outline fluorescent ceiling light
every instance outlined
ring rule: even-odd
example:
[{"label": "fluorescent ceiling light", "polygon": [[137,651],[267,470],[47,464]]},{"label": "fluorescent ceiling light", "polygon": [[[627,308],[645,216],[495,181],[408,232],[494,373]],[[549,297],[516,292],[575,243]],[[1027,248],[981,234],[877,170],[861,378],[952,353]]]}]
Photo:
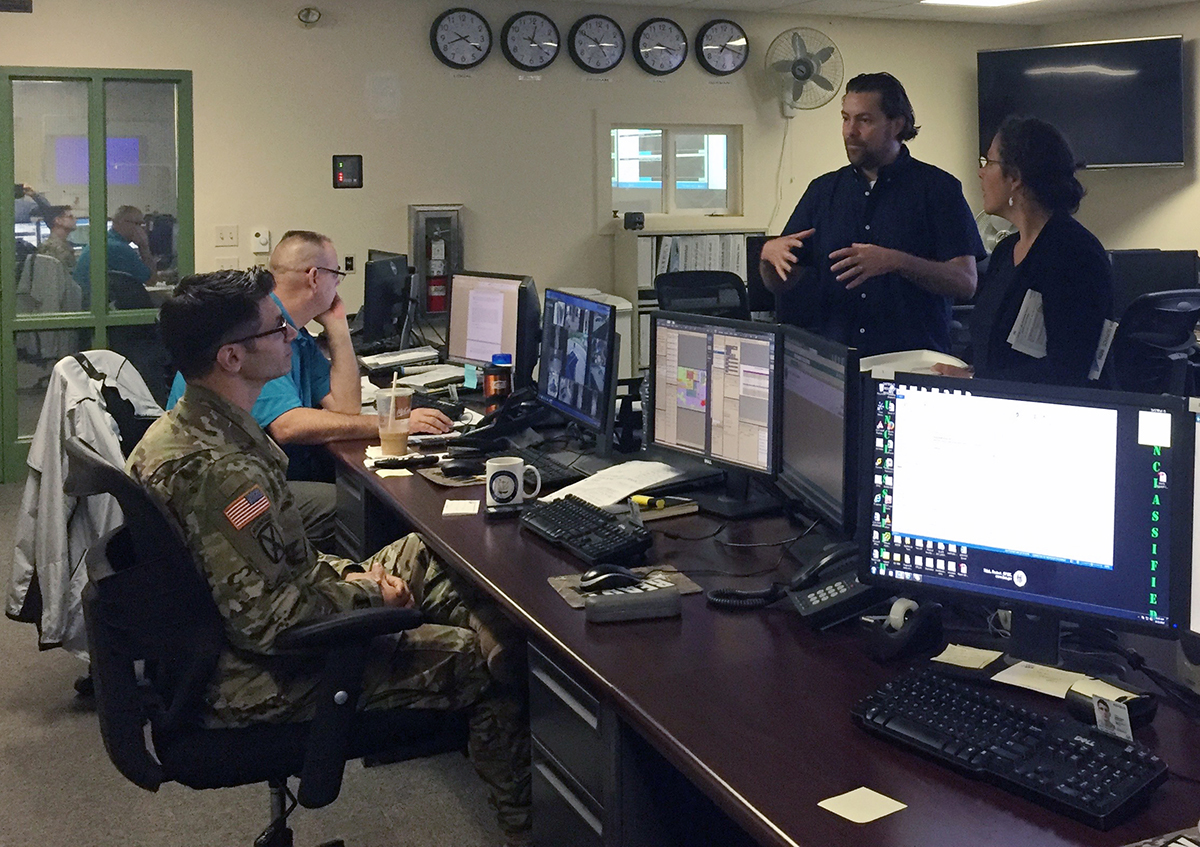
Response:
[{"label": "fluorescent ceiling light", "polygon": [[991,8],[997,8],[1018,5],[1033,2],[1037,2],[1037,0],[920,0],[921,4],[968,7]]},{"label": "fluorescent ceiling light", "polygon": [[1025,75],[1030,76],[1055,75],[1079,75],[1084,74],[1102,76],[1122,77],[1137,76],[1139,72],[1137,69],[1125,69],[1113,68],[1092,64],[1061,66],[1048,66],[1024,70]]}]

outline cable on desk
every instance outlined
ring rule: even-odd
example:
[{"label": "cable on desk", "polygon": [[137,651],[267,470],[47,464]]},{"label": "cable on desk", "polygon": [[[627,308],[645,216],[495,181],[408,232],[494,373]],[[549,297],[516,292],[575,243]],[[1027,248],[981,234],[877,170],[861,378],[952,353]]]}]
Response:
[{"label": "cable on desk", "polygon": [[726,529],[728,523],[722,522],[716,529],[711,532],[697,536],[687,536],[661,529],[650,527],[651,531],[656,533],[660,533],[666,538],[673,540],[688,541],[698,541],[711,539],[717,536]]},{"label": "cable on desk", "polygon": [[761,548],[781,546],[787,546],[801,540],[811,530],[806,530],[800,534],[786,539],[766,542],[735,542],[718,539],[715,542],[723,547],[749,549],[754,548]]}]

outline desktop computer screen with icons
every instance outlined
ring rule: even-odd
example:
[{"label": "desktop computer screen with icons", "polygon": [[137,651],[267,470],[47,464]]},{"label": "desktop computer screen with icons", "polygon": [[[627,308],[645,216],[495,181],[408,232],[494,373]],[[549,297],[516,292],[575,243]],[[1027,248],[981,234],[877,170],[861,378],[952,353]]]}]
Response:
[{"label": "desktop computer screen with icons", "polygon": [[868,552],[859,570],[864,579],[904,595],[975,599],[1014,611],[1010,655],[1045,663],[1057,655],[1058,620],[1094,621],[1113,628],[1171,637],[1186,617],[1187,598],[1182,591],[1186,575],[1195,434],[1181,398],[975,380],[899,375],[893,380],[869,381],[871,414],[861,436],[868,442],[859,530],[860,547]]}]

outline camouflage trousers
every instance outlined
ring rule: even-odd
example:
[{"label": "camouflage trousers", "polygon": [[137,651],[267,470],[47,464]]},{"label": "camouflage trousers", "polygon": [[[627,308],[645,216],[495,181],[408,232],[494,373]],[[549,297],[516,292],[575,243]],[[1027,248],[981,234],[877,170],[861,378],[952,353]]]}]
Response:
[{"label": "camouflage trousers", "polygon": [[[489,788],[489,800],[496,809],[502,831],[511,836],[529,832],[531,820],[530,737],[527,696],[523,673],[515,680],[500,682],[490,676],[486,657],[498,648],[521,656],[524,640],[517,628],[488,600],[435,557],[415,532],[388,545],[360,565],[368,570],[377,563],[406,582],[427,622],[419,628],[376,640],[366,668],[360,709],[420,708],[468,711],[469,721],[468,751],[476,771]],[[321,557],[341,573],[354,565],[350,560]]]}]

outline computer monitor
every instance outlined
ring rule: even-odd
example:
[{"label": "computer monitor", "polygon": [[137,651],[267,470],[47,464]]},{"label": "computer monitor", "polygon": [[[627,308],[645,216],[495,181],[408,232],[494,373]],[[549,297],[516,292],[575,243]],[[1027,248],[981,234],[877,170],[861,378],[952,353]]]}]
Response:
[{"label": "computer monitor", "polygon": [[701,502],[702,508],[718,514],[737,517],[757,513],[776,506],[770,497],[750,498],[749,477],[772,478],[778,470],[781,426],[779,392],[781,344],[777,325],[663,311],[651,313],[650,413],[645,424],[647,444],[699,458],[726,470],[727,490],[719,501]]},{"label": "computer monitor", "polygon": [[776,484],[788,497],[799,501],[838,534],[848,539],[853,537],[858,507],[857,493],[860,444],[858,425],[861,415],[859,359],[858,351],[802,329],[788,326],[783,328],[782,417],[781,459]]},{"label": "computer monitor", "polygon": [[1183,289],[1193,289],[1200,285],[1200,257],[1196,250],[1178,250],[1134,249],[1109,251],[1109,257],[1113,268],[1114,284],[1114,319],[1120,320],[1129,305],[1139,296],[1144,294]]},{"label": "computer monitor", "polygon": [[776,306],[775,296],[764,284],[760,271],[760,262],[763,245],[774,237],[765,235],[759,236],[752,235],[746,237],[746,271],[745,276],[749,310],[753,313],[774,313]]},{"label": "computer monitor", "polygon": [[549,288],[545,295],[541,336],[541,352],[536,395],[539,402],[597,435],[597,455],[611,456],[616,400],[618,349],[614,306]]},{"label": "computer monitor", "polygon": [[364,267],[364,301],[362,311],[362,336],[364,341],[372,342],[393,336],[401,337],[401,347],[405,344],[403,331],[410,306],[411,276],[406,254],[384,254],[384,251],[370,250],[368,260]]},{"label": "computer monitor", "polygon": [[447,357],[449,361],[483,367],[491,364],[493,354],[506,353],[513,356],[514,368],[513,380],[515,389],[533,385],[532,374],[537,360],[541,318],[540,305],[532,277],[467,271],[454,274],[451,280]]},{"label": "computer monitor", "polygon": [[864,470],[859,539],[867,555],[860,566],[860,578],[907,596],[933,595],[992,604],[1013,611],[1008,653],[1012,657],[1048,664],[1057,663],[1060,618],[1168,637],[1177,634],[1186,600],[1172,585],[1186,558],[1194,439],[1181,398],[975,380],[897,375],[896,380],[871,382],[870,424],[862,429],[873,459]]}]

